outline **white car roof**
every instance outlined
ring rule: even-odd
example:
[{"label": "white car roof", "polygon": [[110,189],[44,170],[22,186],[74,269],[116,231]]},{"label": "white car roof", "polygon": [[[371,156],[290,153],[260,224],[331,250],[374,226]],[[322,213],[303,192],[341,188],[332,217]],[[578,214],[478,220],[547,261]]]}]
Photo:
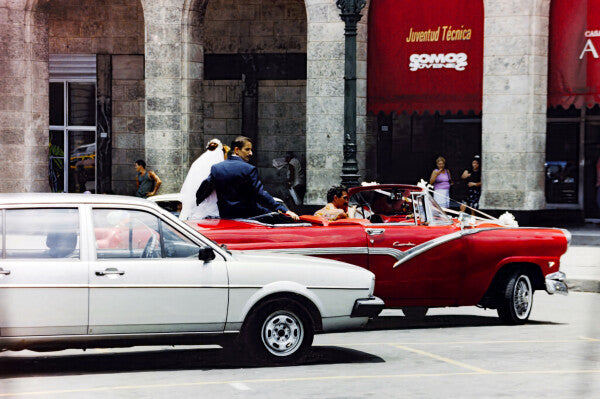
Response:
[{"label": "white car roof", "polygon": [[147,199],[153,202],[166,201],[180,201],[181,203],[181,194],[179,193],[171,193],[167,194],[162,194],[149,197]]},{"label": "white car roof", "polygon": [[83,203],[106,204],[121,204],[138,205],[155,207],[156,205],[148,200],[131,196],[114,195],[94,194],[57,193],[2,193],[0,196],[0,205],[31,204],[78,204]]}]

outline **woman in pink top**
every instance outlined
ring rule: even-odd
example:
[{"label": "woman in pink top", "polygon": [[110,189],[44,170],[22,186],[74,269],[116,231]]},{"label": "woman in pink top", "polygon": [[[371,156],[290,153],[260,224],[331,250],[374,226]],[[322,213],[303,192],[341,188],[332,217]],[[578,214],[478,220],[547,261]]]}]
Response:
[{"label": "woman in pink top", "polygon": [[441,206],[445,208],[449,207],[449,202],[450,186],[452,183],[450,171],[444,167],[446,162],[445,158],[440,156],[436,159],[436,163],[437,169],[433,170],[430,179],[429,183],[434,186],[434,198],[437,203]]}]

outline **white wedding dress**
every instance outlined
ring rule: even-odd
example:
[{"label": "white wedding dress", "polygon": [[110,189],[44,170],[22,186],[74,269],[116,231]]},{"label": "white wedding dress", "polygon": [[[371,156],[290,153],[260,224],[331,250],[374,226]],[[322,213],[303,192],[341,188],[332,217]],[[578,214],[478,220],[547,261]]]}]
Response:
[{"label": "white wedding dress", "polygon": [[216,149],[206,151],[194,161],[190,168],[180,191],[182,206],[181,212],[179,216],[181,220],[191,220],[204,219],[210,217],[219,217],[216,192],[214,191],[202,202],[196,206],[196,192],[204,180],[209,176],[212,165],[225,160],[222,143],[219,141]]}]

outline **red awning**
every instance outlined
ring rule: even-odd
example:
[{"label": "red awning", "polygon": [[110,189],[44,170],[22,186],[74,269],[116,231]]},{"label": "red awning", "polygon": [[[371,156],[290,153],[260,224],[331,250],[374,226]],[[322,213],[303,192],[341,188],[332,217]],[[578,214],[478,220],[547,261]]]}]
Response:
[{"label": "red awning", "polygon": [[483,59],[483,0],[446,1],[432,0],[372,0],[369,9],[368,74],[367,90],[368,102],[368,111],[375,113],[406,112],[455,112],[481,111],[482,103]]},{"label": "red awning", "polygon": [[585,106],[592,107],[600,102],[600,0],[552,0],[550,12],[548,100],[549,106],[561,106],[566,109],[573,105],[579,108]]}]

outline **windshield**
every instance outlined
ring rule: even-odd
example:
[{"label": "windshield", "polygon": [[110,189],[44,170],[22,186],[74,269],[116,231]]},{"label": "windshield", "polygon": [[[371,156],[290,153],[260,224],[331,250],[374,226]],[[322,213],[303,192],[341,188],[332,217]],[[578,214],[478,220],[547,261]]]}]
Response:
[{"label": "windshield", "polygon": [[393,222],[414,224],[414,206],[410,190],[403,188],[378,188],[372,190],[362,191],[353,194],[349,200],[349,208],[357,208],[353,217],[368,219],[374,223],[388,223]]},{"label": "windshield", "polygon": [[427,205],[426,207],[429,215],[429,225],[448,225],[453,223],[452,220],[435,201],[431,196],[427,194],[423,194],[425,201]]}]

